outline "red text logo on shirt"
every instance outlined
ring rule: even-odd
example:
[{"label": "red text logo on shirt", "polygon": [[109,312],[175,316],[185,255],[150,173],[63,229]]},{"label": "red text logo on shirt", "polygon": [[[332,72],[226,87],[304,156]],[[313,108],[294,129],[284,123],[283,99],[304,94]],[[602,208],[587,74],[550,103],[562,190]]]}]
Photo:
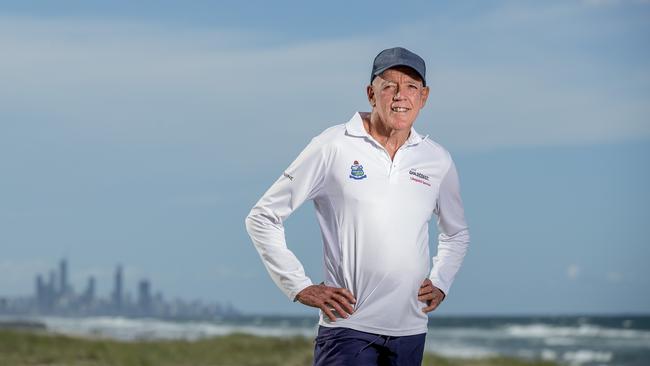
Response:
[{"label": "red text logo on shirt", "polygon": [[410,169],[409,171],[410,179],[413,181],[430,186],[432,185],[427,181],[431,180],[429,176],[422,173],[418,172],[414,169]]}]

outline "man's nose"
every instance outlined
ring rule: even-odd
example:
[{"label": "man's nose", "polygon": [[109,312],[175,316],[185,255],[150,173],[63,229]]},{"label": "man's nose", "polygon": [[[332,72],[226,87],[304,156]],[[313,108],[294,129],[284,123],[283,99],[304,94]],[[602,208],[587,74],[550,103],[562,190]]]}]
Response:
[{"label": "man's nose", "polygon": [[399,100],[403,99],[403,97],[401,91],[401,87],[397,87],[395,92],[393,96],[393,100]]}]

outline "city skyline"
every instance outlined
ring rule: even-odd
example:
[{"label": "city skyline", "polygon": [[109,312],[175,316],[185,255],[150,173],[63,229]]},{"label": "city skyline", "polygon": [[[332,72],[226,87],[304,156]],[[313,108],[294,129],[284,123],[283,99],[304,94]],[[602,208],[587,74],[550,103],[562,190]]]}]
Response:
[{"label": "city skyline", "polygon": [[32,296],[14,297],[0,295],[0,315],[31,315],[90,316],[105,315],[135,317],[151,317],[175,319],[207,319],[211,320],[236,316],[240,313],[229,303],[224,305],[220,303],[205,304],[200,300],[185,300],[178,298],[171,300],[166,300],[161,289],[153,292],[152,282],[146,278],[141,278],[136,284],[136,295],[126,289],[124,281],[124,272],[122,264],[116,264],[114,272],[112,289],[107,297],[101,297],[96,295],[96,279],[92,275],[88,277],[86,287],[78,293],[72,284],[68,282],[68,263],[67,258],[61,258],[57,269],[50,269],[47,274],[37,273],[34,277],[34,287]]}]

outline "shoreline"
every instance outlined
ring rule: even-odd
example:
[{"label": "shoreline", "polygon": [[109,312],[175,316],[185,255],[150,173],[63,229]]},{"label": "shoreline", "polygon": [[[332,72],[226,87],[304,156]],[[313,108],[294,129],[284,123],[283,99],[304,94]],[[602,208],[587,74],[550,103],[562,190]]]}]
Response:
[{"label": "shoreline", "polygon": [[[425,348],[437,360],[436,365],[498,365],[504,362],[476,362],[496,357],[524,361],[515,364],[524,364],[530,360],[542,360],[558,364],[581,366],[600,366],[609,365],[632,366],[645,366],[650,358],[650,317],[619,317],[613,318],[500,318],[447,318],[434,321],[428,332]],[[166,342],[164,347],[177,347],[173,344],[195,344],[203,340],[229,343],[228,335],[237,334],[257,341],[266,339],[261,346],[269,342],[283,348],[282,343],[274,343],[267,338],[289,339],[303,336],[303,347],[309,357],[313,351],[313,341],[317,328],[312,318],[296,317],[254,317],[235,320],[193,321],[171,321],[153,318],[97,317],[34,317],[0,317],[0,328],[16,328],[49,335],[54,334],[72,337],[78,340],[94,340],[105,343],[126,342],[137,344],[141,352],[149,353],[149,346],[157,341]],[[475,360],[471,362],[452,363],[456,359]],[[257,349],[245,351],[250,355],[256,356]],[[33,364],[23,360],[9,364]],[[240,361],[228,365],[252,364]],[[74,363],[78,365],[93,365],[97,363]],[[190,355],[191,365],[198,363]],[[60,366],[70,362],[53,363]],[[8,364],[0,358],[0,365]],[[142,364],[156,364],[145,360]],[[38,365],[53,365],[45,362]],[[176,362],[182,366],[188,363]],[[235,345],[238,350],[244,348]]]}]

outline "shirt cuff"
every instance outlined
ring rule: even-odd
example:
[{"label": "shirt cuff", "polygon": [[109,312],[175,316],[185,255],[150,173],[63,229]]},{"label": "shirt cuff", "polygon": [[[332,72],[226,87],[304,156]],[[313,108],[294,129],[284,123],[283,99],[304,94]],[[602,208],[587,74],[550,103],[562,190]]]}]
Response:
[{"label": "shirt cuff", "polygon": [[297,302],[297,296],[301,291],[310,286],[313,284],[310,279],[307,282],[303,283],[304,284],[298,287],[294,290],[289,293],[289,298],[292,299],[293,302]]}]

